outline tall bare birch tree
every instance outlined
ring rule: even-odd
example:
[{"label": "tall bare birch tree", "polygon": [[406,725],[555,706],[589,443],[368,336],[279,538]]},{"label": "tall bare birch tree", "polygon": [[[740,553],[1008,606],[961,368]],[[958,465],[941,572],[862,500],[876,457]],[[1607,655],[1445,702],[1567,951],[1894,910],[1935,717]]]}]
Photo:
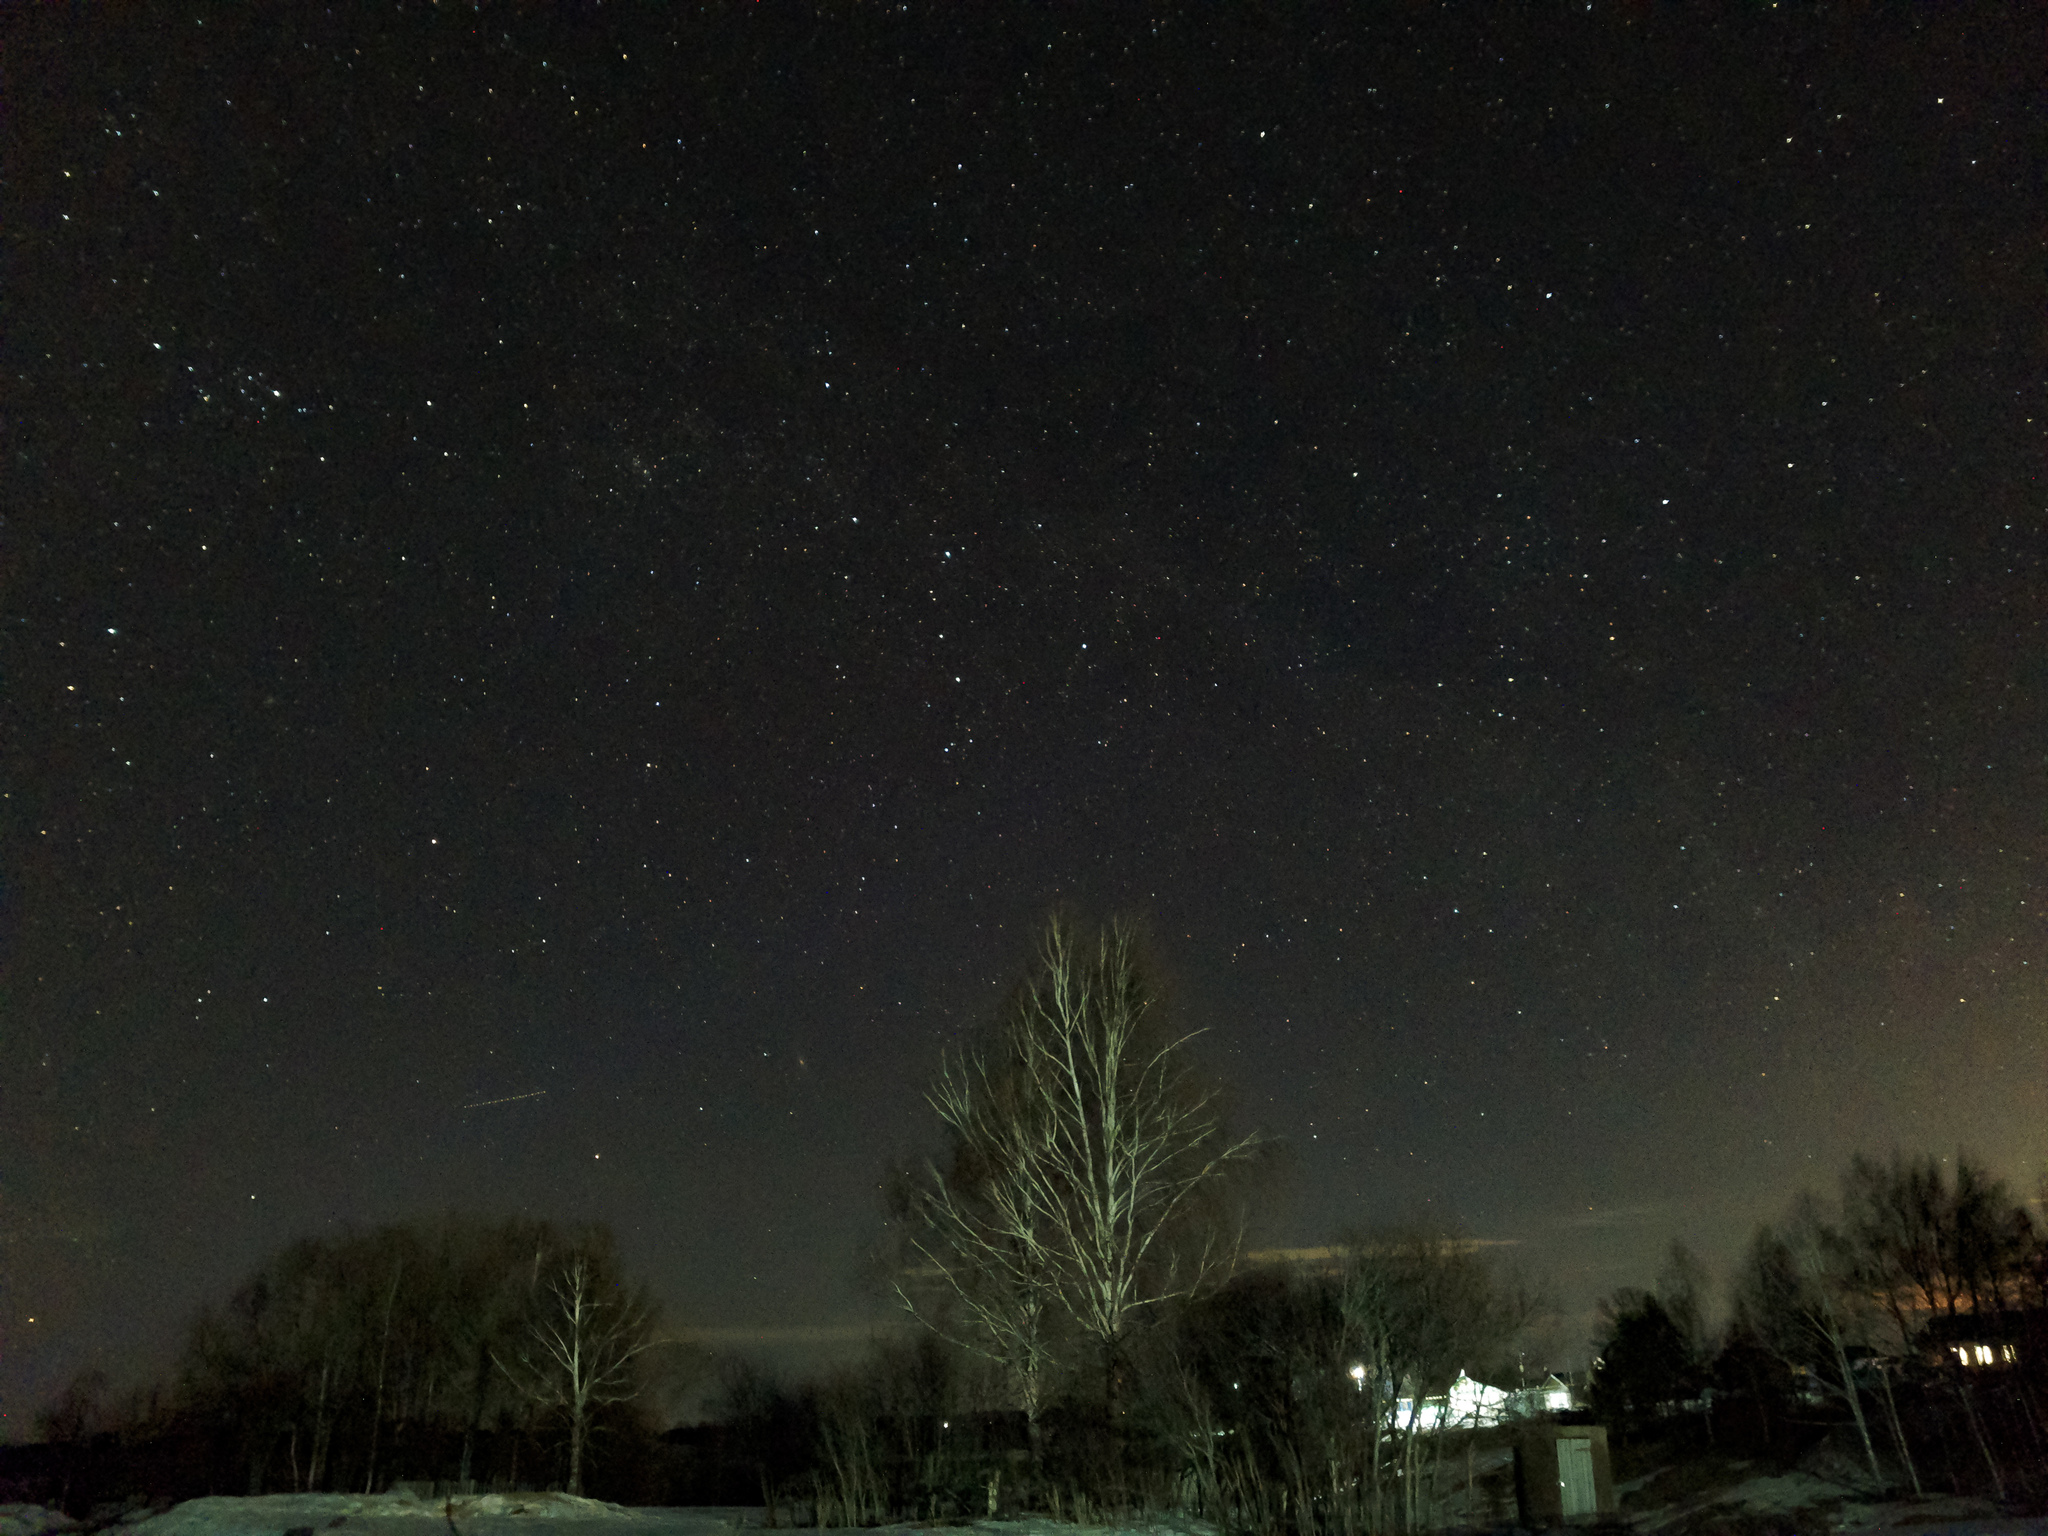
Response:
[{"label": "tall bare birch tree", "polygon": [[599,1407],[636,1398],[641,1386],[637,1359],[654,1346],[654,1307],[644,1291],[627,1292],[619,1284],[604,1285],[598,1266],[587,1254],[575,1254],[562,1261],[541,1287],[535,1314],[525,1335],[494,1357],[500,1369],[522,1394],[537,1404],[563,1412],[570,1428],[568,1492],[581,1496],[583,1459],[593,1414]]},{"label": "tall bare birch tree", "polygon": [[1118,1353],[1136,1314],[1164,1300],[1191,1293],[1235,1252],[1216,1198],[1227,1173],[1250,1158],[1259,1138],[1231,1133],[1217,1091],[1197,1078],[1187,1048],[1190,1038],[1164,1029],[1129,926],[1113,922],[1090,947],[1056,919],[1044,930],[1036,968],[1013,999],[990,1046],[947,1057],[928,1096],[950,1139],[949,1162],[927,1164],[899,1201],[916,1264],[899,1278],[898,1297],[922,1321],[946,1332],[941,1297],[966,1324],[955,1337],[1005,1366],[1034,1421],[1052,1375],[1056,1323],[1065,1323],[1093,1345],[1104,1374],[1105,1401],[1114,1412]]}]

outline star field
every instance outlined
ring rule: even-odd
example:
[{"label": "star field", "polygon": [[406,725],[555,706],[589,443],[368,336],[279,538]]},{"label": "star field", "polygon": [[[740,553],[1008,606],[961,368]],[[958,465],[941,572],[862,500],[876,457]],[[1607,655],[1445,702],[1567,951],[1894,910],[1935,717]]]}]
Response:
[{"label": "star field", "polygon": [[2022,1188],[2044,1170],[2044,710],[2038,234],[2027,193],[2032,51],[2009,19],[1981,14],[1362,13],[802,11],[772,3],[668,16],[456,10],[11,16],[4,631],[0,1398],[8,1434],[82,1364],[154,1369],[191,1311],[295,1234],[450,1209],[608,1220],[675,1318],[742,1342],[856,1340],[887,1308],[860,1277],[885,1161],[930,1137],[918,1087],[944,1045],[985,1023],[1051,904],[1140,914],[1239,1116],[1295,1148],[1264,1238],[1289,1243],[1424,1209],[1514,1242],[1578,1316],[1678,1235],[1720,1261],[1801,1182],[1829,1183],[1854,1150],[1973,1148]]}]

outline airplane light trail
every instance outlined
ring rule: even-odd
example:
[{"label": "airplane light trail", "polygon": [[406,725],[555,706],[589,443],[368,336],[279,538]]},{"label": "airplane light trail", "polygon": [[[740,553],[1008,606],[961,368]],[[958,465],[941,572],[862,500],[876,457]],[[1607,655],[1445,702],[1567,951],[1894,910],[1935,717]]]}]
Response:
[{"label": "airplane light trail", "polygon": [[529,1093],[490,1100],[459,1106],[463,1110],[474,1109],[539,1097],[546,1096],[547,1090],[540,1090]]}]

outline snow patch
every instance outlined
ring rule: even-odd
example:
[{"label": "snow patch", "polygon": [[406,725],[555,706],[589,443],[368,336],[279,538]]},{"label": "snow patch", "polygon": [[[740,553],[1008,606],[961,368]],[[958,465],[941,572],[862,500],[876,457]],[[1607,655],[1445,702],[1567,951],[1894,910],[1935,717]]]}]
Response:
[{"label": "snow patch", "polygon": [[[202,1498],[106,1530],[101,1536],[400,1536],[433,1536],[453,1530],[453,1536],[536,1536],[535,1521],[546,1521],[546,1536],[753,1536],[764,1528],[764,1510],[729,1508],[633,1508],[557,1493],[491,1494],[436,1499],[403,1490],[380,1495],[300,1494]],[[1214,1536],[1206,1528],[1190,1522],[1159,1522],[1121,1526],[1109,1523],[1080,1528],[1040,1516],[1014,1520],[981,1520],[947,1531],[944,1536]],[[47,1524],[0,1525],[0,1536],[56,1536],[79,1529],[61,1515],[29,1506],[3,1506],[0,1511],[30,1510]],[[909,1523],[845,1533],[841,1536],[940,1536],[929,1524]],[[812,1529],[800,1528],[790,1536],[818,1536]]]},{"label": "snow patch", "polygon": [[[647,1512],[562,1493],[488,1494],[437,1499],[403,1491],[374,1495],[322,1494],[279,1494],[250,1497],[209,1497],[188,1501],[160,1514],[114,1528],[118,1536],[327,1536],[328,1532],[369,1536],[421,1536],[430,1529],[453,1530],[457,1536],[496,1536],[539,1519],[615,1531],[620,1524],[648,1525]],[[556,1525],[559,1536],[566,1536],[566,1528]]]},{"label": "snow patch", "polygon": [[47,1536],[51,1533],[76,1531],[78,1523],[61,1512],[33,1504],[9,1503],[0,1505],[0,1536]]}]

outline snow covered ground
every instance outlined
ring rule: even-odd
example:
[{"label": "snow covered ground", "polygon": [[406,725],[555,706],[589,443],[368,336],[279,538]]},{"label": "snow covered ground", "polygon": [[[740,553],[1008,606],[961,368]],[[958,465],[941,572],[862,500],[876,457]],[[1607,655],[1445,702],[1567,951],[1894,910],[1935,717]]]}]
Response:
[{"label": "snow covered ground", "polygon": [[[760,1509],[630,1508],[562,1494],[484,1495],[440,1501],[399,1492],[374,1496],[329,1494],[202,1498],[101,1530],[98,1536],[329,1536],[444,1536],[452,1528],[454,1536],[733,1536],[762,1529]],[[1839,1487],[1797,1474],[1755,1479],[1684,1508],[1640,1513],[1631,1522],[1648,1535],[1709,1503],[1763,1513],[1830,1502],[1837,1530],[1910,1536],[2048,1536],[2048,1518],[1999,1517],[1977,1501],[1935,1499],[1904,1505],[1843,1503]],[[944,1528],[955,1536],[1199,1536],[1189,1526],[1088,1527],[1031,1518]],[[0,1504],[0,1536],[59,1536],[84,1529],[79,1523],[39,1506]],[[937,1526],[901,1525],[842,1536],[936,1536]],[[790,1536],[812,1536],[806,1526]]]},{"label": "snow covered ground", "polygon": [[[680,1508],[630,1508],[562,1494],[480,1495],[443,1501],[397,1492],[380,1495],[309,1494],[201,1498],[131,1522],[102,1528],[103,1536],[330,1536],[446,1536],[452,1526],[454,1536],[735,1536],[739,1531],[759,1532],[763,1520],[760,1509]],[[0,1505],[0,1536],[57,1536],[82,1529],[75,1521],[36,1506]],[[1080,1527],[1043,1519],[1026,1519],[948,1528],[959,1536],[1083,1536]],[[1162,1526],[1124,1528],[1088,1527],[1084,1536],[1194,1536],[1186,1527]],[[899,1526],[859,1532],[856,1536],[933,1536],[931,1526]],[[791,1536],[813,1536],[807,1526]]]},{"label": "snow covered ground", "polygon": [[[537,1536],[575,1536],[582,1532],[627,1536],[628,1530],[664,1536],[733,1536],[740,1512],[713,1510],[639,1510],[559,1493],[489,1494],[435,1501],[402,1491],[377,1495],[315,1494],[201,1498],[106,1529],[111,1536],[328,1536],[424,1536],[453,1529],[460,1536],[503,1536],[512,1532],[530,1532]],[[75,1523],[32,1506],[0,1506],[0,1536],[46,1536],[77,1529]]]}]

